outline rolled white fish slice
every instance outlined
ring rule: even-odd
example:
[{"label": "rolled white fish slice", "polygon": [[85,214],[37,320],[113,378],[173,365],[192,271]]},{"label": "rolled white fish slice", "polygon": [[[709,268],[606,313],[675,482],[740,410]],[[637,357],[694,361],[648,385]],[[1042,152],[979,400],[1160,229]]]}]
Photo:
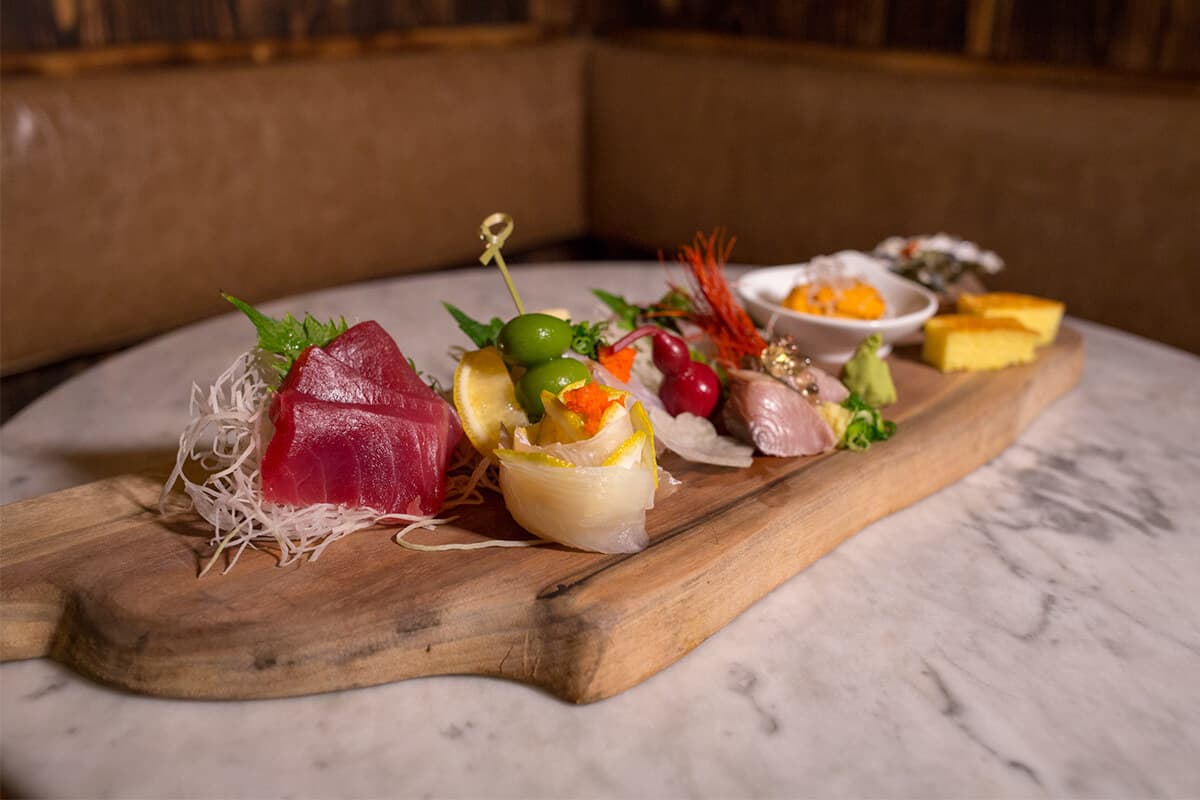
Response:
[{"label": "rolled white fish slice", "polygon": [[513,438],[513,449],[529,452],[542,452],[576,466],[601,466],[609,456],[634,434],[634,428],[628,412],[624,407],[618,407],[613,415],[613,419],[607,424],[593,437],[578,442],[535,445],[530,442],[526,428],[519,428]]},{"label": "rolled white fish slice", "polygon": [[645,526],[645,512],[653,503],[655,489],[654,470],[645,468],[584,467],[552,466],[506,457],[500,452],[500,482],[508,510],[519,525],[539,537],[580,549],[605,553],[629,553],[644,549],[649,541]]},{"label": "rolled white fish slice", "polygon": [[706,419],[686,412],[672,418],[664,409],[650,409],[649,415],[654,428],[655,436],[665,447],[688,461],[737,468],[745,468],[752,465],[754,448],[728,437],[719,435],[715,427]]}]

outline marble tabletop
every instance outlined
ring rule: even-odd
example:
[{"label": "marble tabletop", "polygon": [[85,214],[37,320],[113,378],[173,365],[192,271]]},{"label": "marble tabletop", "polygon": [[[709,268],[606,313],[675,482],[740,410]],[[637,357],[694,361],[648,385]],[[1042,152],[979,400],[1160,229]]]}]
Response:
[{"label": "marble tabletop", "polygon": [[[755,605],[675,665],[612,699],[577,708],[524,685],[476,677],[440,677],[301,698],[246,702],[200,702],[142,698],[94,684],[45,659],[0,666],[0,779],[13,796],[109,798],[622,797],[1200,797],[1200,379],[1200,358],[1099,326],[1070,320],[1084,334],[1089,359],[1080,386],[1047,409],[1009,450],[969,477],[865,529]],[[209,381],[252,341],[249,324],[230,314],[183,329],[115,356],[43,397],[0,429],[0,498],[7,503],[119,472],[162,464],[173,452],[192,380]],[[343,287],[269,304],[266,309],[379,320],[424,370],[448,379],[453,366],[445,347],[461,338],[436,301],[444,298],[478,316],[509,314],[508,299],[494,273],[472,269]],[[521,267],[515,273],[528,307],[566,306],[577,316],[595,315],[588,286],[648,299],[662,290],[665,269],[656,264],[576,264]]]}]

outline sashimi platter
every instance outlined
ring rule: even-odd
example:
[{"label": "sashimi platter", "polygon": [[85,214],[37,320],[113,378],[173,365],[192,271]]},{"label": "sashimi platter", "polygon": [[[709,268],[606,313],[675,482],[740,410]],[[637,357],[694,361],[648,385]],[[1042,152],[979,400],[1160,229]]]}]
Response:
[{"label": "sashimi platter", "polygon": [[985,291],[980,279],[1003,266],[996,255],[947,235],[887,240],[872,254],[840,254],[731,280],[725,270],[735,242],[721,231],[698,235],[668,260],[661,294],[639,299],[588,286],[603,315],[578,321],[559,308],[526,309],[502,251],[514,221],[500,212],[483,220],[481,263],[495,265],[496,289],[510,294],[514,313],[505,320],[442,302],[463,335],[445,345],[457,361],[451,386],[431,380],[378,321],[319,320],[301,308],[275,319],[230,294],[226,299],[246,316],[246,350],[219,376],[197,376],[175,463],[158,476],[125,475],[6,507],[0,578],[0,642],[4,659],[50,656],[108,684],[160,696],[239,699],[307,694],[437,674],[488,674],[532,683],[574,702],[591,702],[622,691],[671,664],[775,587],[872,522],[956,481],[1003,450],[1041,410],[1077,383],[1084,357],[1079,334],[1060,326],[1063,304],[1027,295]]}]

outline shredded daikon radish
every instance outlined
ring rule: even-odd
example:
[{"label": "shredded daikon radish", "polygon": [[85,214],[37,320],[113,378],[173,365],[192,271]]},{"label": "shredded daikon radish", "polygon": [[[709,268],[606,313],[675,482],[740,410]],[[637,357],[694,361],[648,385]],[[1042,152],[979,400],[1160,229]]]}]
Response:
[{"label": "shredded daikon radish", "polygon": [[[483,488],[499,494],[501,490],[498,478],[498,464],[490,458],[482,458],[468,443],[466,447],[460,447],[448,478],[447,494],[454,497],[445,503],[445,508],[466,505],[476,505],[484,503]],[[551,543],[541,539],[521,540],[487,539],[469,543],[449,543],[434,545],[420,544],[406,540],[408,534],[420,528],[432,529],[432,526],[413,523],[398,532],[393,538],[396,543],[407,549],[425,552],[436,552],[454,550],[469,550],[496,547],[525,547],[536,546]],[[468,474],[464,474],[464,468],[473,464],[473,470]],[[449,518],[437,522],[450,522]]]},{"label": "shredded daikon radish", "polygon": [[[500,492],[494,461],[482,458],[465,438],[460,443],[453,456],[453,460],[448,469],[447,484],[447,499],[443,507],[448,508],[464,505],[478,505],[484,503],[483,489]],[[471,472],[465,472],[469,467]]]},{"label": "shredded daikon radish", "polygon": [[[406,523],[401,536],[419,528],[432,529],[448,521],[434,516],[386,514],[371,508],[348,508],[332,504],[295,507],[265,501],[262,497],[260,463],[269,436],[267,414],[273,385],[268,378],[272,373],[255,350],[242,355],[205,391],[193,383],[190,408],[191,418],[180,437],[176,464],[159,500],[165,514],[171,490],[180,480],[195,512],[214,527],[210,543],[216,550],[199,575],[204,576],[227,549],[233,554],[223,572],[230,571],[246,548],[277,547],[280,567],[306,557],[315,561],[330,544],[356,531],[383,524]],[[484,483],[486,466],[468,479],[453,475],[448,483],[447,506],[483,502],[476,487]],[[207,474],[198,484],[183,470],[193,462]]]},{"label": "shredded daikon radish", "polygon": [[396,543],[407,549],[428,552],[434,552],[454,550],[469,550],[496,547],[528,547],[552,544],[550,541],[541,539],[516,540],[488,539],[467,543],[448,543],[436,545],[425,545],[407,541],[404,537],[418,526],[414,525],[404,529],[393,537]]}]

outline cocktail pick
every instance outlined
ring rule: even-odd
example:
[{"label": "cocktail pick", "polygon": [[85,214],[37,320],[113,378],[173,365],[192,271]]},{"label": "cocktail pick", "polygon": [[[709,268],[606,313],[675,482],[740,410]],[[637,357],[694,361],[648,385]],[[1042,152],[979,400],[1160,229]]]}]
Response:
[{"label": "cocktail pick", "polygon": [[514,224],[512,217],[504,212],[496,212],[485,218],[480,227],[480,238],[488,245],[479,260],[482,264],[487,265],[494,260],[499,268],[519,314],[523,315],[525,312],[519,295],[507,269],[501,250],[506,240],[513,230]]}]

